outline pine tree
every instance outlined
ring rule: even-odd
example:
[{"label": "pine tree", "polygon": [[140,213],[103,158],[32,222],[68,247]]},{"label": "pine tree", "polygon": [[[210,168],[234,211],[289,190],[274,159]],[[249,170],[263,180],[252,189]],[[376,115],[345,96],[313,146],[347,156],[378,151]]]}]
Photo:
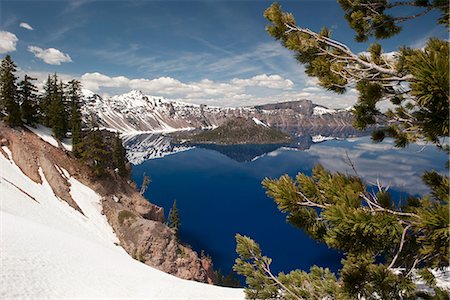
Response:
[{"label": "pine tree", "polygon": [[68,82],[67,98],[70,103],[70,124],[71,130],[72,148],[72,152],[75,157],[81,157],[82,146],[81,133],[81,114],[80,110],[81,96],[80,97],[81,87],[80,82],[76,80],[72,80]]},{"label": "pine tree", "polygon": [[15,75],[16,70],[16,66],[9,55],[6,55],[2,61],[0,67],[0,107],[5,115],[5,120],[9,125],[14,126],[22,124],[19,102],[19,96],[17,87],[16,82],[17,78]]},{"label": "pine tree", "polygon": [[64,87],[61,80],[58,84],[58,79],[55,73],[52,80],[51,95],[51,100],[49,109],[50,125],[52,129],[53,134],[58,140],[62,140],[65,136],[68,128],[67,123],[67,118],[65,102]]},{"label": "pine tree", "polygon": [[110,153],[107,149],[106,145],[103,139],[101,132],[98,128],[92,128],[91,130],[83,140],[82,146],[83,150],[81,154],[82,159],[90,166],[95,176],[100,177],[106,173],[107,164],[108,156]]},{"label": "pine tree", "polygon": [[31,124],[35,123],[38,118],[38,102],[37,87],[31,82],[37,79],[33,78],[27,75],[25,75],[23,80],[19,84],[19,93],[21,105],[21,113],[22,119],[24,119],[26,123]]},{"label": "pine tree", "polygon": [[170,211],[168,216],[167,223],[168,226],[175,231],[176,236],[179,237],[179,228],[181,224],[180,222],[179,213],[178,209],[176,205],[176,200],[174,200],[173,205]]},{"label": "pine tree", "polygon": [[52,99],[54,92],[54,83],[52,78],[49,74],[44,85],[44,93],[41,98],[41,100],[39,106],[41,122],[44,126],[51,127],[50,114]]},{"label": "pine tree", "polygon": [[[271,22],[266,28],[270,35],[281,42],[283,46],[294,52],[296,59],[305,66],[307,75],[317,78],[322,87],[338,93],[343,93],[350,88],[355,88],[359,92],[358,101],[353,110],[355,118],[354,124],[356,128],[363,129],[376,123],[383,127],[374,134],[374,141],[382,141],[386,136],[395,138],[398,146],[405,146],[409,143],[423,139],[432,143],[439,144],[439,137],[449,135],[448,107],[449,81],[449,45],[448,41],[431,38],[423,49],[414,49],[407,47],[401,47],[394,56],[385,55],[379,43],[371,45],[364,54],[354,53],[348,46],[331,38],[331,31],[325,27],[317,33],[309,29],[298,26],[293,15],[282,11],[280,4],[274,3],[263,14]],[[397,32],[384,23],[384,19],[371,23],[370,19],[374,17],[372,9],[383,19],[385,10],[391,5],[396,6],[410,5],[417,6],[414,1],[402,1],[398,2],[382,0],[373,1],[339,0],[344,9],[354,18],[367,20],[370,24],[361,28],[354,28],[357,34],[378,36],[377,30],[383,30],[388,37]],[[440,1],[420,1],[422,6],[427,10],[437,9],[448,14],[448,3]],[[377,107],[377,103],[389,99],[395,108],[383,114]]]},{"label": "pine tree", "polygon": [[[313,266],[309,272],[296,270],[289,273],[273,274],[270,268],[271,259],[262,255],[259,245],[248,237],[236,235],[238,259],[233,270],[246,277],[246,295],[253,299],[413,299],[420,297],[427,299],[449,299],[449,295],[437,287],[430,269],[448,267],[450,236],[449,178],[434,172],[426,172],[422,179],[432,193],[421,198],[411,197],[404,203],[395,203],[386,189],[380,186],[376,192],[369,188],[359,176],[329,172],[319,165],[314,168],[311,176],[300,173],[294,178],[284,175],[277,179],[264,179],[263,184],[269,197],[273,198],[281,212],[287,214],[287,221],[305,232],[312,238],[342,252],[344,257],[338,279],[330,270]],[[356,87],[359,97],[354,109],[355,127],[363,128],[374,123],[387,126],[373,134],[373,141],[381,141],[387,136],[394,137],[397,146],[404,147],[417,140],[425,140],[445,149],[440,141],[449,134],[449,42],[431,38],[423,49],[401,48],[392,59],[384,55],[379,44],[372,44],[366,54],[355,54],[345,45],[331,38],[331,32],[325,28],[319,33],[297,25],[293,15],[282,11],[280,4],[274,3],[265,12],[265,17],[272,23],[266,27],[269,34],[281,42],[283,46],[294,52],[297,60],[304,65],[308,75],[317,78],[322,87],[342,94],[350,87]],[[374,1],[339,0],[356,35],[356,40],[364,40],[371,36],[386,38],[399,32],[394,17],[385,14],[385,10],[398,6],[410,5],[441,10],[448,25],[448,3],[440,1]],[[418,291],[413,279],[416,271],[434,290],[434,295]],[[377,110],[376,103],[389,98],[396,108],[384,114]]]},{"label": "pine tree", "polygon": [[113,156],[115,168],[117,168],[118,172],[119,175],[123,177],[127,175],[127,171],[125,161],[126,163],[126,159],[125,154],[126,154],[125,149],[123,146],[122,141],[118,133],[116,133],[114,142],[113,147]]}]

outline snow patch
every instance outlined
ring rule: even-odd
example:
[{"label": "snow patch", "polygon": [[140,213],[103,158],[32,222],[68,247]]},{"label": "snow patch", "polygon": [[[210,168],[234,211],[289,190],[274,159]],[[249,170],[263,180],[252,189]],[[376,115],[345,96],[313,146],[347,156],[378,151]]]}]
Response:
[{"label": "snow patch", "polygon": [[312,142],[314,143],[318,143],[329,140],[333,140],[338,139],[338,138],[330,136],[315,135],[315,136],[310,137],[312,138]]},{"label": "snow patch", "polygon": [[268,127],[268,125],[266,124],[254,117],[254,118],[251,119],[256,123],[254,124],[265,126],[263,127]]},{"label": "snow patch", "polygon": [[59,145],[56,139],[52,136],[52,132],[50,128],[43,126],[39,124],[35,124],[36,127],[32,127],[27,125],[24,126],[35,134],[39,136],[41,139],[55,147],[59,147]]},{"label": "snow patch", "polygon": [[319,106],[315,106],[313,109],[313,115],[317,115],[332,114],[336,113],[337,111],[333,109],[329,109],[324,107]]},{"label": "snow patch", "polygon": [[8,147],[4,146],[2,146],[2,150],[8,155],[8,159],[11,161],[13,160],[12,153]]}]

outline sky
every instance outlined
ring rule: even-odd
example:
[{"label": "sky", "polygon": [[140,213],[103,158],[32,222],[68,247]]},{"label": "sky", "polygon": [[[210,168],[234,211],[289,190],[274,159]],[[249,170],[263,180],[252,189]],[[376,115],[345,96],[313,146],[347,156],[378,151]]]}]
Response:
[{"label": "sky", "polygon": [[[303,66],[296,62],[291,52],[285,49],[264,30],[268,23],[262,13],[273,2],[264,0],[230,1],[211,0],[207,1],[104,1],[77,0],[73,1],[40,1],[0,0],[0,58],[9,53],[20,69],[19,75],[28,74],[37,78],[40,86],[48,74],[56,72],[64,80],[79,79],[85,88],[104,96],[119,94],[135,89],[140,90],[146,94],[193,103],[221,106],[246,106],[265,103],[305,99],[333,108],[345,108],[355,103],[357,95],[354,89],[343,95],[337,95],[320,88],[315,80],[305,75]],[[326,26],[332,29],[334,38],[347,44],[356,53],[366,50],[370,43],[355,43],[354,34],[343,17],[344,13],[335,0],[298,1],[279,1],[285,11],[293,12],[299,26],[317,31]],[[438,13],[431,13],[420,18],[408,22],[400,34],[391,39],[380,41],[386,52],[394,51],[403,45],[421,47],[429,37],[449,38],[445,27],[436,24]],[[407,8],[401,14],[412,13]]]}]

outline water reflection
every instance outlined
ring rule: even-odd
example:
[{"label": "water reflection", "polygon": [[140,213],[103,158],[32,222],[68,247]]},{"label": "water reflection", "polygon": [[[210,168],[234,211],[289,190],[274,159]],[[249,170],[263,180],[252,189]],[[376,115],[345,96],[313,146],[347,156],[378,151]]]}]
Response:
[{"label": "water reflection", "polygon": [[384,185],[391,185],[390,189],[397,197],[403,190],[413,194],[422,194],[427,192],[427,188],[422,183],[420,178],[423,171],[433,169],[446,174],[445,163],[448,156],[431,146],[425,147],[412,145],[406,149],[396,149],[391,141],[386,141],[380,144],[373,144],[369,137],[358,137],[345,140],[330,140],[319,143],[312,143],[308,149],[304,150],[285,147],[279,148],[264,148],[238,159],[231,157],[229,149],[207,149],[197,148],[156,159],[145,160],[140,164],[133,167],[132,179],[140,185],[144,173],[152,177],[152,183],[145,195],[151,201],[165,208],[167,213],[175,198],[180,210],[181,224],[181,238],[199,251],[204,250],[211,255],[216,267],[228,272],[236,259],[234,235],[238,233],[250,236],[259,242],[265,254],[274,258],[273,267],[274,272],[287,271],[297,268],[307,270],[310,266],[315,264],[337,270],[340,266],[341,255],[322,244],[318,244],[303,233],[285,222],[285,216],[279,212],[272,199],[267,198],[260,182],[265,177],[278,177],[283,174],[294,176],[299,172],[310,174],[313,166],[318,163],[333,171],[354,172],[346,162],[347,155],[354,163],[358,172],[366,182],[371,183],[379,179]]}]

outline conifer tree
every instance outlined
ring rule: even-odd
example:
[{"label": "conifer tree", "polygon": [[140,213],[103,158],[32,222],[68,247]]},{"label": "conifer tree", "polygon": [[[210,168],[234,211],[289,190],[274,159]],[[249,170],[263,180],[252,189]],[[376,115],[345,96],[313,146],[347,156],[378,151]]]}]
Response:
[{"label": "conifer tree", "polygon": [[[429,187],[431,194],[420,198],[410,196],[405,203],[395,203],[386,189],[380,185],[375,193],[359,176],[329,172],[319,165],[314,168],[311,176],[300,173],[294,178],[285,175],[277,179],[264,179],[263,184],[269,197],[274,199],[280,211],[287,214],[287,221],[307,233],[312,238],[344,253],[343,265],[338,277],[327,269],[314,266],[309,272],[295,270],[287,274],[275,274],[270,270],[271,259],[263,255],[258,244],[248,237],[236,235],[239,256],[233,269],[247,278],[246,296],[253,299],[414,299],[420,296],[425,299],[449,299],[449,295],[437,287],[430,269],[448,267],[450,236],[448,178],[435,172],[425,172],[423,182]],[[431,38],[423,49],[401,48],[392,58],[384,55],[379,44],[372,44],[366,54],[355,54],[344,44],[332,39],[330,31],[325,28],[319,33],[297,25],[293,15],[282,11],[279,4],[274,3],[265,11],[265,16],[271,23],[266,28],[269,34],[281,42],[283,46],[294,52],[297,60],[305,65],[307,74],[318,79],[321,86],[338,93],[344,93],[348,87],[355,87],[359,93],[358,103],[354,106],[355,126],[361,128],[377,123],[386,126],[373,134],[373,141],[382,141],[387,135],[394,138],[398,147],[406,147],[410,142],[424,140],[444,148],[440,141],[449,134],[449,57],[449,42]],[[338,0],[347,14],[346,18],[356,33],[356,40],[364,40],[371,36],[386,38],[398,33],[397,18],[386,14],[386,10],[392,7],[410,5],[425,7],[425,12],[436,8],[444,14],[439,22],[448,24],[448,4],[441,1],[376,1]],[[418,291],[414,281],[415,274],[420,275],[434,291],[430,293]],[[377,109],[376,103],[389,99],[396,108],[383,114]]]},{"label": "conifer tree", "polygon": [[167,221],[167,225],[174,230],[177,237],[179,237],[179,228],[181,224],[180,222],[179,213],[178,209],[176,205],[176,200],[174,200],[173,205],[169,213]]},{"label": "conifer tree", "polygon": [[118,133],[116,133],[114,142],[113,147],[113,154],[114,164],[115,166],[118,170],[118,174],[123,177],[127,175],[126,164],[125,165],[126,160],[125,153],[126,155],[125,149],[123,146],[122,141]]},{"label": "conifer tree", "polygon": [[67,116],[66,111],[64,90],[62,80],[58,84],[58,79],[55,73],[52,80],[51,99],[49,111],[50,115],[50,123],[52,130],[53,134],[58,140],[62,140],[65,136],[67,131]]},{"label": "conifer tree", "polygon": [[100,130],[94,127],[88,132],[86,137],[83,140],[83,145],[82,143],[83,150],[81,154],[82,159],[91,167],[95,176],[100,177],[106,173],[107,163],[109,151],[108,151]]},{"label": "conifer tree", "polygon": [[[293,15],[282,11],[280,4],[274,3],[263,14],[271,22],[266,28],[270,35],[280,41],[282,45],[293,52],[297,60],[304,65],[307,75],[317,78],[322,87],[338,93],[344,93],[349,88],[355,88],[359,93],[358,101],[353,111],[355,117],[354,124],[356,128],[363,129],[372,124],[382,125],[382,129],[374,132],[374,140],[381,141],[387,136],[395,138],[398,146],[405,146],[409,143],[423,139],[434,144],[439,144],[439,137],[449,135],[448,105],[449,83],[449,42],[433,38],[429,40],[423,49],[417,49],[402,47],[393,55],[385,55],[379,43],[372,44],[363,55],[355,53],[346,45],[331,38],[331,30],[324,28],[318,33],[298,25]],[[400,5],[417,2],[389,1],[369,1],[345,0],[339,1],[346,11],[355,17],[369,20],[372,16],[371,3],[377,6],[382,2],[388,5]],[[362,28],[362,35],[371,35],[379,29],[390,33],[384,37],[388,37],[399,31],[389,29],[389,25],[384,23],[383,19],[380,26],[368,21],[372,25]],[[419,1],[426,4],[427,9],[437,9],[448,13],[448,4],[440,1]],[[377,107],[377,103],[388,100],[396,107],[383,114]],[[386,7],[382,6],[378,13],[383,16]],[[360,28],[355,28],[358,34]]]},{"label": "conifer tree", "polygon": [[17,87],[16,82],[17,78],[15,75],[16,70],[16,66],[12,60],[10,55],[6,55],[2,61],[0,67],[0,107],[2,111],[5,115],[5,120],[9,125],[14,126],[22,124],[19,102],[19,96]]},{"label": "conifer tree", "polygon": [[19,92],[21,107],[20,105],[22,119],[24,119],[26,123],[31,124],[36,122],[38,118],[38,112],[37,108],[38,106],[38,102],[37,87],[31,82],[37,79],[33,78],[27,75],[25,75],[23,80],[19,84]]},{"label": "conifer tree", "polygon": [[72,151],[75,157],[80,157],[82,149],[81,130],[81,114],[80,110],[81,96],[80,97],[81,90],[81,86],[79,80],[72,80],[68,82],[67,94],[67,98],[70,103],[70,123],[71,131],[72,147]]},{"label": "conifer tree", "polygon": [[44,93],[41,98],[40,104],[39,105],[41,122],[44,126],[51,127],[50,114],[51,116],[50,109],[54,92],[54,84],[53,79],[49,74],[46,81],[44,85]]}]

